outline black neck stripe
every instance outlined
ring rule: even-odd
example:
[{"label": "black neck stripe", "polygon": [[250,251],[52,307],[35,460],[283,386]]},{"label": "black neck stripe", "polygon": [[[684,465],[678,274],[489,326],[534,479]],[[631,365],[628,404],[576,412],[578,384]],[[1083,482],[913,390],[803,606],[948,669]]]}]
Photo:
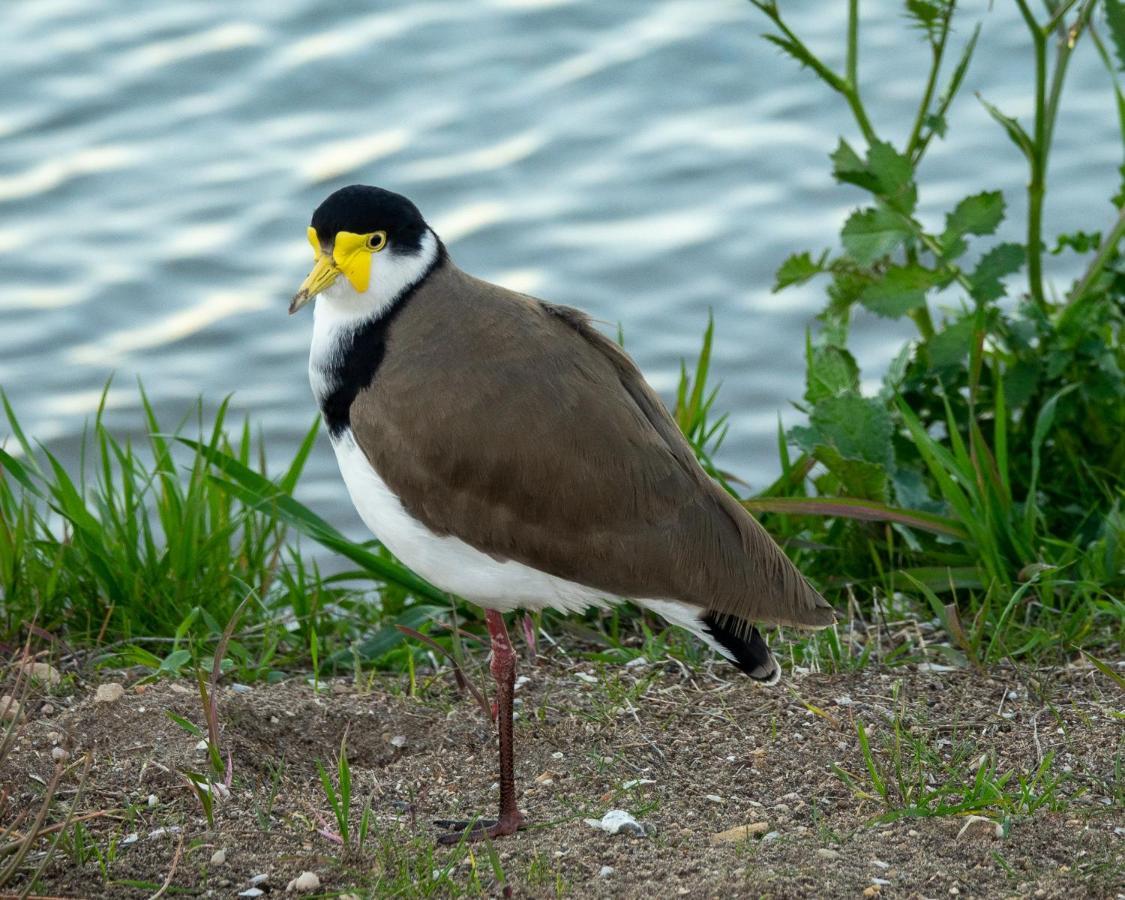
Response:
[{"label": "black neck stripe", "polygon": [[363,324],[344,338],[338,362],[325,372],[327,382],[333,386],[321,403],[321,411],[331,436],[338,437],[350,424],[350,409],[357,395],[372,384],[385,354],[388,331],[397,316],[424,281],[448,260],[444,245],[439,241],[434,261],[417,280],[397,297],[383,314]]}]

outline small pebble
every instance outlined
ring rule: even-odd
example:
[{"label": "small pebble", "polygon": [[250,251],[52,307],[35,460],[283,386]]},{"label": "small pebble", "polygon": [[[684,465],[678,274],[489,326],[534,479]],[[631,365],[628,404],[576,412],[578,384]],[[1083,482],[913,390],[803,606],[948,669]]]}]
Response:
[{"label": "small pebble", "polygon": [[586,824],[610,834],[626,833],[641,836],[646,835],[646,829],[630,814],[623,810],[610,810],[600,820],[589,818],[584,820]]},{"label": "small pebble", "polygon": [[54,667],[49,664],[41,662],[33,662],[25,667],[25,669],[33,680],[38,681],[49,686],[53,686],[57,684],[61,681],[61,675]]},{"label": "small pebble", "polygon": [[252,687],[248,685],[240,683],[233,683],[231,686],[231,690],[236,693],[244,694],[252,692]]},{"label": "small pebble", "polygon": [[215,850],[211,857],[211,865],[216,866],[222,865],[226,862],[227,854],[225,847]]},{"label": "small pebble", "polygon": [[147,805],[150,809],[156,807],[158,804],[158,797],[154,794],[150,794],[147,798]]},{"label": "small pebble", "polygon": [[107,682],[104,684],[99,684],[98,689],[93,696],[93,702],[98,703],[115,703],[125,695],[125,688],[116,682]]},{"label": "small pebble", "polygon": [[716,794],[709,794],[705,795],[705,799],[713,803],[720,804],[724,802],[722,797]]},{"label": "small pebble", "polygon": [[733,828],[711,835],[711,844],[734,843],[740,843],[754,836],[759,836],[768,831],[769,827],[767,822],[762,821]]},{"label": "small pebble", "polygon": [[261,889],[256,887],[252,887],[240,892],[237,896],[253,898],[262,896],[265,892]]},{"label": "small pebble", "polygon": [[389,744],[397,748],[401,748],[405,746],[407,742],[406,736],[401,735],[396,735],[390,738]]},{"label": "small pebble", "polygon": [[261,873],[251,877],[249,880],[250,886],[256,886],[268,880],[268,873]]},{"label": "small pebble", "polygon": [[286,888],[287,892],[307,893],[319,889],[320,885],[320,879],[314,872],[308,871],[304,871],[298,876],[290,881]]},{"label": "small pebble", "polygon": [[21,705],[15,698],[6,694],[0,697],[0,719],[7,721],[19,721],[22,717]]},{"label": "small pebble", "polygon": [[52,748],[51,754],[53,761],[60,763],[65,762],[69,757],[69,752],[61,746],[56,746]]},{"label": "small pebble", "polygon": [[615,870],[613,866],[605,865],[599,870],[598,876],[602,878],[606,878],[613,874]]},{"label": "small pebble", "polygon": [[564,758],[564,754],[560,751],[556,751],[551,754],[553,759],[559,760]]},{"label": "small pebble", "polygon": [[124,688],[120,683],[114,682],[108,682],[98,686],[94,699],[94,703],[111,703],[119,701],[125,694]]}]

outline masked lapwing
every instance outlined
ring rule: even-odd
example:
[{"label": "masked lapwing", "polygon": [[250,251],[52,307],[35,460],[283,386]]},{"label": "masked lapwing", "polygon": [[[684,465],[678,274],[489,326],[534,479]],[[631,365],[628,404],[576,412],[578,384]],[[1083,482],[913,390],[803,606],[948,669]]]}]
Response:
[{"label": "masked lapwing", "polygon": [[434,585],[484,607],[491,640],[491,672],[496,682],[500,764],[500,819],[478,824],[468,837],[511,835],[525,822],[517,807],[513,768],[512,703],[516,658],[501,614],[515,609],[575,612],[628,600],[691,632],[757,682],[775,684],[781,672],[754,623],[822,627],[834,622],[834,613],[757,522],[702,469],[672,418],[631,359],[575,308],[551,304],[475,278],[458,268],[411,200],[381,188],[355,185],[334,192],[315,210],[308,233],[316,264],[290,303],[291,314],[316,298],[309,375],[349,494],[364,523],[400,561]]}]

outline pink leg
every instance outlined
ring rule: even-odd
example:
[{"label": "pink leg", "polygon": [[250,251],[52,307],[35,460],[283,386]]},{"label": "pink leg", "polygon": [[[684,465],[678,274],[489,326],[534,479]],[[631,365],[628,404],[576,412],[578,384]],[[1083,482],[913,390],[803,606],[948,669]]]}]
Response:
[{"label": "pink leg", "polygon": [[[486,619],[491,641],[492,658],[490,668],[497,686],[496,707],[499,730],[500,786],[499,819],[493,824],[478,823],[467,835],[459,831],[439,837],[439,843],[457,843],[464,837],[473,840],[485,837],[491,838],[513,834],[524,824],[524,818],[517,808],[514,778],[513,703],[516,657],[501,613],[488,609]],[[459,823],[437,823],[454,828]]]}]

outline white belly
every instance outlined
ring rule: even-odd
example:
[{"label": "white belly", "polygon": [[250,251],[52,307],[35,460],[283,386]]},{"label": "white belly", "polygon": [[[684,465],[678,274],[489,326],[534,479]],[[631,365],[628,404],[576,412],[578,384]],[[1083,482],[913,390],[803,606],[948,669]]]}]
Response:
[{"label": "white belly", "polygon": [[621,599],[606,596],[594,589],[548,574],[515,561],[500,561],[454,537],[436,535],[406,511],[399,499],[378,475],[347,429],[333,443],[340,469],[352,500],[362,520],[373,533],[403,564],[440,589],[456,594],[482,607],[504,611],[517,608],[532,609],[552,608],[568,612],[577,612],[592,606],[603,606]]}]

